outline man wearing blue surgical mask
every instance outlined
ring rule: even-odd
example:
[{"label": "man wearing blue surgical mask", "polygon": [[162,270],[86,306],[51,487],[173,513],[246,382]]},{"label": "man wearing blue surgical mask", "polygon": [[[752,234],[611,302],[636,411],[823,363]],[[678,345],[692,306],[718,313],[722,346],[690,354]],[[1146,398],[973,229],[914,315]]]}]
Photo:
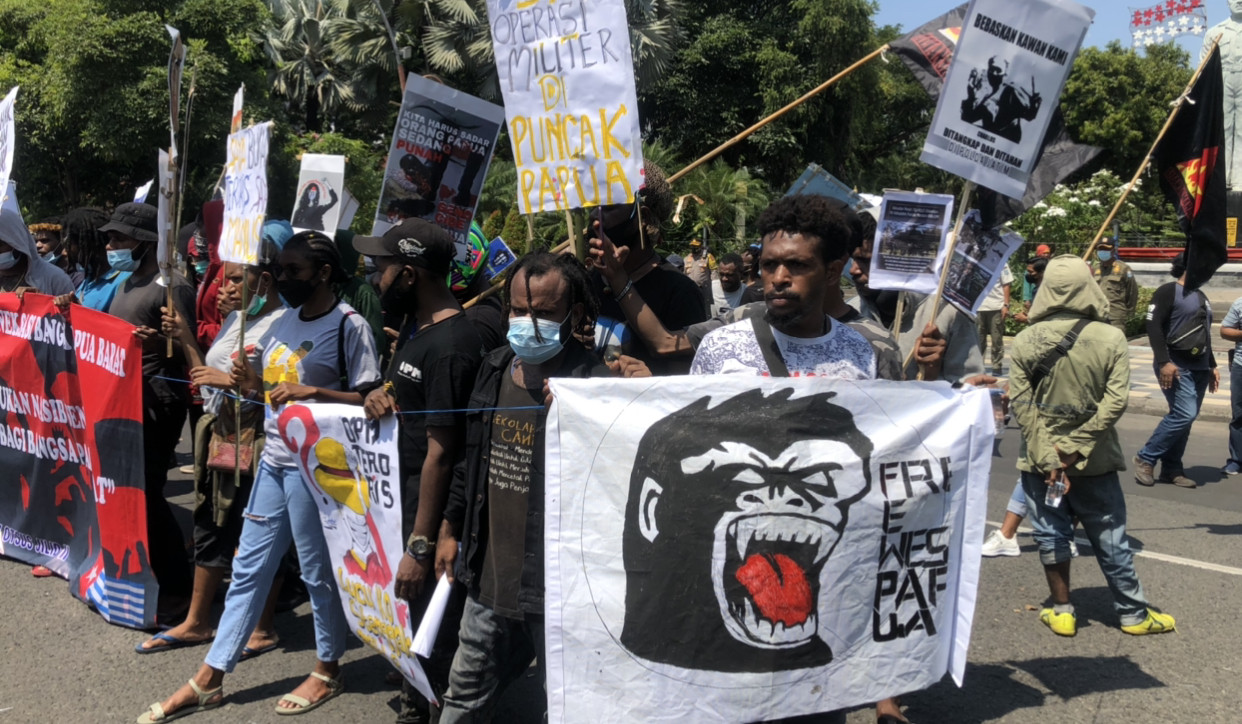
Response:
[{"label": "man wearing blue surgical mask", "polygon": [[[192,583],[192,569],[186,555],[184,537],[163,494],[170,462],[187,416],[189,401],[187,378],[185,354],[176,344],[171,358],[166,354],[166,338],[160,334],[168,290],[160,278],[157,254],[157,208],[146,204],[126,203],[118,206],[100,232],[108,235],[107,260],[113,270],[132,274],[118,289],[106,312],[135,325],[134,335],[142,340],[144,462],[147,522],[151,565],[160,587],[157,617],[161,623],[177,623],[188,609]],[[190,329],[196,329],[195,290],[181,274],[172,271],[169,282],[176,311]]]},{"label": "man wearing blue surgical mask", "polygon": [[1116,256],[1115,239],[1104,239],[1097,244],[1096,257],[1093,263],[1093,275],[1109,303],[1108,319],[1110,324],[1125,333],[1127,321],[1133,316],[1138,302],[1138,286],[1130,267]]},{"label": "man wearing blue surgical mask", "polygon": [[[484,357],[467,411],[466,458],[456,469],[435,553],[435,575],[446,573],[467,586],[468,593],[460,629],[460,642],[443,699],[442,724],[487,719],[511,672],[523,671],[535,660],[542,679],[544,658],[543,471],[545,420],[545,381],[551,377],[608,377],[611,370],[570,336],[583,318],[593,316],[596,303],[584,268],[571,256],[535,253],[518,260],[505,286],[510,306],[508,343]],[[462,544],[460,567],[456,565],[459,540]]]}]

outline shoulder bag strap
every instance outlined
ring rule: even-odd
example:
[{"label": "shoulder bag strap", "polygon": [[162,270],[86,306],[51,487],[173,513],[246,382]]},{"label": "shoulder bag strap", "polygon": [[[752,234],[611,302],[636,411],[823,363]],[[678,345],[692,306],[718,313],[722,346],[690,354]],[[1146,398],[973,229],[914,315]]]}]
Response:
[{"label": "shoulder bag strap", "polygon": [[770,376],[775,377],[790,377],[789,372],[769,323],[760,316],[750,318],[756,339],[768,367]]}]

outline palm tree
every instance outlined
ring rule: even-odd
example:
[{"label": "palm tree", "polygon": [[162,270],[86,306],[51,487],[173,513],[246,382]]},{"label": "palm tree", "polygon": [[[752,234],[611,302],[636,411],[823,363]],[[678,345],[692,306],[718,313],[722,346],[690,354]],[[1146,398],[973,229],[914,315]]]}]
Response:
[{"label": "palm tree", "polygon": [[677,185],[676,194],[691,194],[703,203],[687,204],[682,214],[695,219],[692,228],[695,234],[722,242],[719,251],[740,249],[747,237],[747,222],[768,206],[770,195],[765,184],[751,175],[745,168],[735,169],[722,160],[718,159],[705,168],[696,169]]}]

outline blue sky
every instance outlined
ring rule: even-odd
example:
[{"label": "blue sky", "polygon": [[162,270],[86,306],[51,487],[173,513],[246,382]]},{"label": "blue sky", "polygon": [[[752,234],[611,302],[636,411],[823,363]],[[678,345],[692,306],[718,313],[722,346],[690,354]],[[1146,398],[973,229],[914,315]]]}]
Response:
[{"label": "blue sky", "polygon": [[[1121,40],[1124,48],[1132,45],[1128,25],[1131,14],[1130,8],[1143,8],[1156,4],[1156,0],[1086,0],[1084,4],[1096,10],[1094,22],[1084,41],[1084,46],[1096,45],[1103,46],[1113,39]],[[960,4],[961,0],[940,0],[930,3],[925,0],[878,0],[879,10],[874,19],[877,25],[900,25],[904,30],[908,31]],[[1226,0],[1206,0],[1209,26],[1227,19],[1229,12]],[[1198,60],[1198,53],[1202,43],[1201,37],[1187,35],[1182,38],[1181,45],[1191,53],[1192,63]]]}]

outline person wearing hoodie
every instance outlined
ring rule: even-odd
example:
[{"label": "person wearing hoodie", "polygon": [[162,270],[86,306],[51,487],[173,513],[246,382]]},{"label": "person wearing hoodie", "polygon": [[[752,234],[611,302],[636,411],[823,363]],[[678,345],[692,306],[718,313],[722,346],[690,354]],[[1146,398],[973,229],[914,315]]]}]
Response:
[{"label": "person wearing hoodie", "polygon": [[[1108,323],[1108,303],[1083,259],[1066,255],[1050,260],[1030,311],[1031,325],[1012,342],[1010,387],[1011,407],[1022,431],[1018,463],[1030,517],[1051,594],[1049,605],[1041,610],[1040,620],[1060,636],[1076,634],[1076,618],[1070,598],[1070,542],[1073,538],[1073,519],[1077,516],[1090,542],[1111,592],[1123,632],[1135,635],[1173,631],[1175,619],[1150,607],[1136,573],[1126,533],[1126,507],[1118,473],[1126,468],[1116,426],[1128,403],[1130,373],[1127,341],[1123,333]],[[1046,373],[1037,372],[1057,345],[1070,348]],[[1055,500],[1053,484],[1064,482],[1062,497]]]},{"label": "person wearing hoodie", "polygon": [[0,209],[0,292],[21,292],[32,291],[59,297],[74,292],[73,280],[62,269],[46,261],[37,253],[35,241],[22,217],[15,191],[17,185],[10,183]]}]

